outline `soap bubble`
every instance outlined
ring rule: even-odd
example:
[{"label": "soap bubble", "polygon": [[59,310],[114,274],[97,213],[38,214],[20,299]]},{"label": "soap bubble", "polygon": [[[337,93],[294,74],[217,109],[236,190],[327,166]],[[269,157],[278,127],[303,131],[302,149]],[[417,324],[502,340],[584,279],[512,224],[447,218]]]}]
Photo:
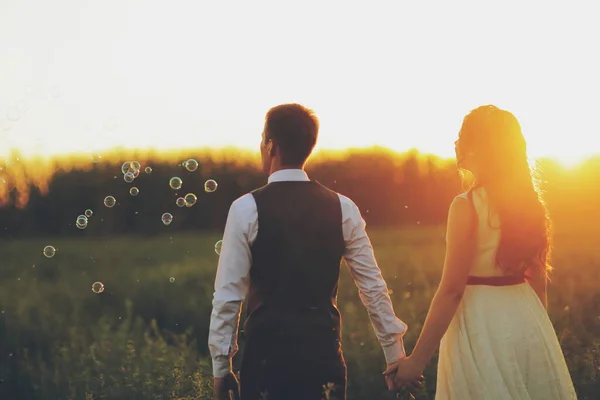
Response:
[{"label": "soap bubble", "polygon": [[196,203],[197,199],[196,195],[192,193],[187,193],[184,198],[185,202],[185,205],[189,207],[193,206]]},{"label": "soap bubble", "polygon": [[124,174],[124,179],[126,183],[132,183],[134,181],[135,177],[133,173],[129,171]]},{"label": "soap bubble", "polygon": [[204,187],[205,192],[206,192],[210,193],[215,191],[217,189],[218,185],[216,181],[212,179],[210,179],[205,182]]},{"label": "soap bubble", "polygon": [[190,172],[191,172],[195,171],[198,167],[198,162],[194,159],[189,159],[184,164],[186,169]]},{"label": "soap bubble", "polygon": [[173,218],[172,214],[168,213],[164,213],[161,218],[164,225],[168,226],[169,225],[170,225],[173,219]]},{"label": "soap bubble", "polygon": [[106,196],[104,200],[104,205],[109,208],[112,208],[116,203],[116,199],[112,196]]},{"label": "soap bubble", "polygon": [[178,197],[176,201],[176,205],[181,208],[182,206],[183,208],[186,204],[186,202],[184,198],[182,197]]},{"label": "soap bubble", "polygon": [[139,189],[136,187],[131,187],[129,192],[130,192],[131,197],[132,196],[137,196],[139,193]]},{"label": "soap bubble", "polygon": [[85,229],[87,227],[88,223],[88,218],[84,215],[79,215],[76,220],[76,224],[77,228],[81,229]]},{"label": "soap bubble", "polygon": [[121,168],[122,173],[125,174],[130,170],[131,166],[131,162],[128,161],[124,163]]},{"label": "soap bubble", "polygon": [[177,177],[172,177],[169,182],[169,185],[173,190],[177,190],[181,189],[182,185],[182,181],[181,178]]},{"label": "soap bubble", "polygon": [[47,246],[45,246],[43,250],[43,255],[48,258],[52,258],[56,254],[56,250],[53,246],[49,245]]},{"label": "soap bubble", "polygon": [[215,243],[215,251],[217,255],[220,255],[222,246],[222,240],[220,240]]},{"label": "soap bubble", "polygon": [[97,294],[102,293],[104,290],[104,284],[100,282],[94,282],[92,286],[92,291]]}]

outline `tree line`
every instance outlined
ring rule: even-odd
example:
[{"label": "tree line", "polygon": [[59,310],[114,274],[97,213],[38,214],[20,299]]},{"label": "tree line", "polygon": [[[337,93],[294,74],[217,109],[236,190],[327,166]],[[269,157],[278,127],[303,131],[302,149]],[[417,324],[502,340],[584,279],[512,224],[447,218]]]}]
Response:
[{"label": "tree line", "polygon": [[[31,159],[26,161],[13,152],[0,172],[0,224],[2,235],[9,238],[41,236],[99,236],[129,234],[148,235],[187,231],[222,231],[231,202],[245,193],[266,183],[266,175],[259,169],[256,155],[226,150],[218,152],[203,149],[167,154],[114,151],[107,156],[95,155],[64,160]],[[360,209],[369,226],[427,225],[444,223],[449,205],[455,195],[464,190],[454,162],[414,151],[400,154],[378,148],[347,151],[338,155],[322,155],[310,160],[307,171],[311,178],[353,199]],[[575,168],[568,169],[549,159],[537,160],[536,175],[544,192],[543,196],[553,217],[584,224],[600,216],[600,157],[588,160]],[[125,182],[121,167],[122,162],[138,160],[142,166],[138,177],[131,183]],[[195,193],[198,201],[192,207],[177,207],[176,198]],[[87,208],[93,212],[85,229],[77,229],[76,220]],[[204,182],[213,178],[218,184],[217,190],[211,193],[204,192]],[[169,179],[176,176],[184,181],[181,190],[170,189]],[[181,163],[190,158],[198,160],[198,168],[191,172]],[[106,196],[113,196],[118,203],[109,209],[103,203]],[[160,218],[165,212],[173,215],[172,223],[166,227]],[[140,189],[137,196],[130,195],[132,185]],[[143,170],[146,166],[153,168],[149,174]]]}]

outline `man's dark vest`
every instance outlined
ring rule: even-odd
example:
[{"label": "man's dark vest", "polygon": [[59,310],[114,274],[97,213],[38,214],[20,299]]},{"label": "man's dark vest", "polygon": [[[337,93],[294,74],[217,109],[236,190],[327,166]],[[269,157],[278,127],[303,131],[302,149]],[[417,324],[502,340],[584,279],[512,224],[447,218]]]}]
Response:
[{"label": "man's dark vest", "polygon": [[337,304],[337,292],[341,258],[345,248],[342,227],[341,205],[337,193],[314,181],[283,181],[271,183],[252,192],[258,210],[258,234],[251,247],[252,261],[250,272],[250,287],[247,299],[247,317],[245,325],[245,334],[248,339],[254,335],[271,338],[268,340],[338,341],[341,336],[341,320]]}]

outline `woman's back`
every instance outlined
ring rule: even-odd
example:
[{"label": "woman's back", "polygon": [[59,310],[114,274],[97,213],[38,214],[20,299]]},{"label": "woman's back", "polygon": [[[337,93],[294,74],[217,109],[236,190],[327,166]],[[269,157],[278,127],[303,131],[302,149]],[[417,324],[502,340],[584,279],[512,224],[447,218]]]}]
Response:
[{"label": "woman's back", "polygon": [[471,190],[471,195],[464,193],[459,196],[464,198],[472,202],[476,215],[476,235],[475,252],[470,275],[483,277],[492,276],[504,276],[505,272],[497,266],[496,259],[496,254],[500,241],[500,224],[498,215],[490,207],[485,189],[482,186]]},{"label": "woman's back", "polygon": [[[489,399],[494,400],[512,399],[517,400],[574,400],[576,396],[562,352],[552,325],[540,300],[528,283],[520,283],[497,286],[492,284],[467,284],[460,304],[441,342],[438,367],[436,400],[462,399],[467,400]],[[498,215],[489,207],[485,189],[477,188],[469,194],[465,193],[457,196],[472,202],[476,215],[475,253],[469,275],[477,277],[496,277],[508,275],[497,265],[496,258],[501,232]]]}]

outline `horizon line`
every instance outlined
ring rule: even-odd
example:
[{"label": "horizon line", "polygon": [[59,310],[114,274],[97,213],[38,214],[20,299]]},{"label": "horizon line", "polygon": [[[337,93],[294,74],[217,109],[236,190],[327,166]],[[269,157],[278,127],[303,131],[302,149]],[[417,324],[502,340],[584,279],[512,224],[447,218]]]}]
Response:
[{"label": "horizon line", "polygon": [[[132,147],[120,145],[87,151],[71,151],[43,154],[38,152],[27,155],[23,155],[23,149],[11,148],[0,155],[0,161],[6,162],[14,158],[29,160],[58,160],[68,158],[82,158],[97,157],[101,160],[104,155],[116,155],[121,152],[131,154],[144,153],[144,156],[161,156],[174,157],[178,155],[189,154],[193,152],[201,152],[204,157],[209,151],[220,157],[242,153],[252,158],[260,156],[260,151],[241,146],[231,145],[217,147],[213,146],[195,146],[160,148],[153,146],[144,147],[140,146]],[[432,157],[442,161],[456,160],[455,156],[441,155],[424,151],[415,146],[404,150],[397,150],[385,145],[374,144],[369,146],[352,146],[345,148],[331,148],[325,147],[315,149],[309,158],[309,163],[312,158],[328,157],[333,158],[347,156],[353,153],[364,153],[375,152],[386,153],[396,156],[402,156],[413,154],[423,157]],[[576,167],[596,158],[600,157],[600,152],[581,156],[571,162],[566,161],[555,155],[547,155],[527,156],[531,161],[548,160],[555,162],[564,167]]]}]

